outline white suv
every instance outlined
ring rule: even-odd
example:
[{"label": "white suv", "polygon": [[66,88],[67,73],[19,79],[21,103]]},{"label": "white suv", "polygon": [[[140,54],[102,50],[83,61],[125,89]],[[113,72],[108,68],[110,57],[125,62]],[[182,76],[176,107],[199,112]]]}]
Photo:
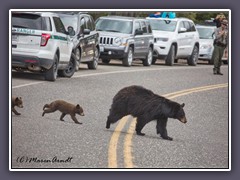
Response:
[{"label": "white suv", "polygon": [[151,25],[153,32],[154,38],[154,42],[153,65],[158,58],[165,59],[166,65],[173,65],[179,59],[187,59],[188,66],[189,65],[195,66],[197,64],[199,51],[199,35],[192,20],[185,18],[172,18],[174,19],[167,18],[163,18],[147,17]]},{"label": "white suv", "polygon": [[74,74],[76,67],[76,60],[74,54],[72,53],[73,49],[73,43],[70,39],[69,34],[66,30],[62,22],[57,14],[49,12],[12,12],[12,68],[18,71],[22,71],[26,70],[34,72],[40,72],[45,75],[45,79],[51,81],[56,81],[57,75],[66,77],[70,77]]}]

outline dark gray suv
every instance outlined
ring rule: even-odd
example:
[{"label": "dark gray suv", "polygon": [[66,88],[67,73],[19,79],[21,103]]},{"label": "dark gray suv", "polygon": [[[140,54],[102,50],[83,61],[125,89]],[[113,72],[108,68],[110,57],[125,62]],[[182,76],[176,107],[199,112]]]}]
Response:
[{"label": "dark gray suv", "polygon": [[100,17],[96,22],[96,29],[100,35],[99,41],[100,45],[100,57],[103,63],[109,63],[111,59],[117,59],[122,60],[124,66],[131,66],[134,59],[139,59],[143,61],[143,66],[150,66],[152,63],[154,40],[149,22],[145,19],[133,18],[134,17],[111,16],[107,16],[105,17]]},{"label": "dark gray suv", "polygon": [[99,57],[99,35],[95,27],[95,23],[91,15],[84,12],[77,12],[73,14],[68,12],[64,12],[66,13],[59,13],[59,15],[66,29],[71,37],[74,44],[74,53],[76,57],[77,61],[77,70],[80,64],[81,63],[87,63],[89,69],[97,69]]}]

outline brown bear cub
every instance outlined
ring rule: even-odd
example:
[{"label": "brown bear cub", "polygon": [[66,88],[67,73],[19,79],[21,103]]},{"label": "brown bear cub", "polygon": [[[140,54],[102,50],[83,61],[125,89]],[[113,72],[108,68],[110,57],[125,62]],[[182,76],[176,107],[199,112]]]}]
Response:
[{"label": "brown bear cub", "polygon": [[23,102],[21,97],[14,97],[13,95],[12,100],[12,113],[13,111],[15,115],[21,115],[21,113],[17,112],[15,108],[15,106],[20,107],[18,108],[23,108]]},{"label": "brown bear cub", "polygon": [[141,132],[144,126],[151,121],[155,120],[157,122],[156,129],[158,134],[164,139],[173,140],[173,138],[168,136],[167,129],[167,122],[169,118],[177,119],[183,123],[187,122],[183,108],[185,103],[181,104],[177,103],[157,94],[153,93],[152,91],[140,86],[130,86],[122,89],[114,96],[109,115],[106,124],[106,129],[110,128],[110,125],[116,122],[126,115],[131,115],[137,118],[136,127],[135,129],[137,134],[142,136],[146,134]]},{"label": "brown bear cub", "polygon": [[79,104],[75,105],[72,104],[62,100],[56,100],[49,104],[45,104],[43,108],[44,112],[42,114],[43,117],[45,113],[51,113],[56,111],[57,110],[58,110],[63,113],[62,114],[60,118],[61,121],[65,121],[64,120],[65,115],[70,114],[71,117],[73,121],[77,124],[83,124],[79,122],[78,121],[75,115],[78,114],[82,116],[84,116],[84,113],[82,108]]}]

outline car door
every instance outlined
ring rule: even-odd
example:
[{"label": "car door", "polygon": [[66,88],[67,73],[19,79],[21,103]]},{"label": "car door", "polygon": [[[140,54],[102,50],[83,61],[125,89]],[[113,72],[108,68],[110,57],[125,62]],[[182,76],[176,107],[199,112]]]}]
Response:
[{"label": "car door", "polygon": [[88,36],[84,35],[84,29],[87,29],[87,26],[84,16],[81,15],[79,21],[80,21],[79,26],[80,24],[80,39],[81,55],[81,62],[88,61],[89,57],[88,58],[87,47],[87,37]]},{"label": "car door", "polygon": [[137,57],[141,55],[142,50],[144,46],[144,42],[141,26],[140,21],[135,21],[134,24],[134,34],[135,32],[134,37],[135,41],[134,42],[134,56]]},{"label": "car door", "polygon": [[141,56],[146,56],[147,52],[148,54],[149,46],[149,34],[147,29],[147,25],[145,21],[141,21],[141,26],[143,33],[142,37],[143,41],[143,43],[141,49]]},{"label": "car door", "polygon": [[[81,16],[80,24],[82,37],[82,61],[91,61],[93,59],[94,53],[94,48],[93,46],[94,42],[93,37],[94,37],[92,33],[91,33],[91,29],[92,29],[89,16],[87,16],[83,15],[85,16]],[[88,34],[86,34],[83,32],[87,30],[90,31],[90,33]]]},{"label": "car door", "polygon": [[196,42],[194,40],[194,34],[191,29],[191,26],[189,21],[184,21],[185,28],[187,29],[185,41],[186,45],[185,52],[186,55],[190,55],[192,52],[192,51],[194,44],[192,43]]},{"label": "car door", "polygon": [[85,18],[87,26],[87,30],[88,29],[90,30],[90,34],[87,36],[86,34],[87,38],[88,48],[88,52],[90,60],[94,60],[93,59],[95,55],[95,50],[98,39],[98,34],[95,28],[95,24],[92,18],[90,17],[92,16],[86,16]]},{"label": "car door", "polygon": [[54,22],[56,31],[53,38],[57,41],[58,41],[58,43],[60,51],[60,60],[68,62],[70,59],[72,48],[70,37],[67,34],[64,26],[62,22],[59,17],[53,17]]},{"label": "car door", "polygon": [[187,42],[188,44],[187,39],[187,34],[186,36],[187,31],[186,29],[183,21],[181,21],[179,22],[177,38],[178,47],[177,56],[183,56],[185,55],[187,50],[186,49],[188,45]]}]

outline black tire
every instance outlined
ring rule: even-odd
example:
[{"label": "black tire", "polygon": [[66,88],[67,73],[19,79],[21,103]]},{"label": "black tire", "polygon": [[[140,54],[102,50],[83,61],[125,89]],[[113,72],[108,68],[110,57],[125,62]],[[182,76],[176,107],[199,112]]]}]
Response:
[{"label": "black tire", "polygon": [[191,56],[187,59],[188,63],[188,65],[192,66],[196,66],[198,61],[199,52],[199,48],[195,45],[192,52]]},{"label": "black tire", "polygon": [[59,59],[57,55],[58,54],[55,54],[52,67],[48,70],[45,72],[45,80],[50,81],[55,81],[57,78],[58,70],[58,66],[59,60],[57,59]]},{"label": "black tire", "polygon": [[165,64],[171,66],[174,64],[175,56],[175,46],[173,45],[171,45],[169,52],[166,58]]},{"label": "black tire", "polygon": [[63,70],[59,70],[58,74],[60,75],[58,76],[64,77],[71,78],[75,72],[76,70],[76,57],[72,52],[71,56],[68,66]]},{"label": "black tire", "polygon": [[130,67],[132,65],[133,59],[133,51],[132,47],[129,47],[127,55],[123,60],[123,65],[126,66]]},{"label": "black tire", "polygon": [[146,66],[151,66],[153,59],[153,52],[152,48],[149,48],[149,49],[148,53],[146,57],[143,61],[143,65]]},{"label": "black tire", "polygon": [[109,64],[111,60],[112,59],[102,59],[102,62],[106,64]]},{"label": "black tire", "polygon": [[92,61],[87,64],[89,69],[97,69],[99,58],[100,52],[99,54],[99,50],[96,46],[94,53],[94,56]]}]

